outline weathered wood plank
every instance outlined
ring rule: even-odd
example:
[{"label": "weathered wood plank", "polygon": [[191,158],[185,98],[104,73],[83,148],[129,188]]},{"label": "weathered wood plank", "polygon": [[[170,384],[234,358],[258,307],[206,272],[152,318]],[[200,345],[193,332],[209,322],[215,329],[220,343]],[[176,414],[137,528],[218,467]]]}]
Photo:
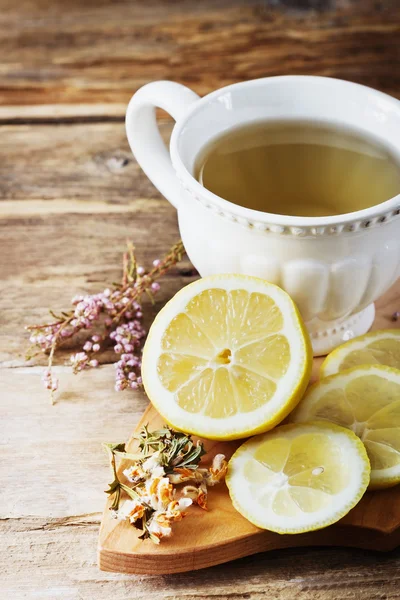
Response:
[{"label": "weathered wood plank", "polygon": [[65,104],[59,103],[57,104],[17,105],[0,105],[0,124],[10,125],[15,124],[26,124],[31,122],[35,124],[56,123],[102,122],[110,121],[123,122],[127,103],[119,103]]},{"label": "weathered wood plank", "polygon": [[[27,0],[18,3],[2,0],[0,6],[0,51],[2,58],[0,69],[0,104],[7,107],[0,112],[0,118],[13,120],[16,116],[9,107],[26,105],[25,117],[39,118],[36,107],[31,111],[30,106],[59,104],[58,117],[64,112],[62,106],[73,105],[77,115],[82,116],[91,104],[104,105],[95,109],[96,114],[108,114],[107,105],[111,105],[110,114],[123,116],[124,108],[132,93],[144,83],[157,79],[172,79],[189,85],[202,95],[223,85],[252,78],[280,74],[319,74],[354,80],[400,96],[399,3],[389,0],[316,1],[224,0],[199,2],[192,0],[146,2],[106,1],[91,3],[37,0],[33,3]],[[66,108],[65,114],[72,115],[72,108]]]},{"label": "weathered wood plank", "polygon": [[[166,201],[148,199],[137,204],[133,201],[129,206],[130,212],[113,211],[111,206],[106,213],[99,210],[99,204],[94,204],[96,213],[74,213],[38,214],[30,216],[6,216],[0,219],[1,252],[0,263],[0,363],[14,366],[25,364],[24,353],[28,344],[28,336],[24,326],[48,321],[48,309],[68,309],[73,296],[78,293],[94,293],[104,289],[113,282],[120,280],[122,270],[121,259],[129,237],[138,247],[138,257],[143,264],[150,266],[153,259],[160,257],[179,239],[175,209]],[[160,308],[178,289],[191,280],[189,265],[187,259],[163,278],[161,290],[154,308],[146,301],[146,318],[148,323]],[[68,350],[61,354],[59,360],[62,364],[71,347],[67,345]],[[111,357],[106,353],[99,359],[106,361]],[[45,359],[39,357],[34,361],[43,364]],[[36,206],[33,200],[28,206]]]},{"label": "weathered wood plank", "polygon": [[276,598],[280,600],[394,600],[399,598],[400,573],[398,568],[400,553],[396,551],[388,555],[353,550],[313,549],[288,550],[268,553],[236,561],[232,564],[180,575],[160,576],[134,576],[100,572],[97,567],[95,551],[98,525],[95,514],[57,522],[51,519],[25,519],[0,523],[4,551],[0,550],[2,565],[1,585],[4,598],[15,598],[19,600],[55,599],[70,600],[173,600],[260,600]]},{"label": "weathered wood plank", "polygon": [[0,513],[2,518],[42,517],[62,518],[74,515],[97,513],[103,509],[105,496],[103,492],[110,477],[106,457],[101,446],[102,442],[126,439],[132,432],[132,423],[136,423],[148,402],[141,392],[116,393],[113,388],[114,368],[110,365],[84,372],[81,377],[74,376],[67,367],[55,368],[60,379],[60,389],[55,406],[50,406],[48,396],[41,382],[41,368],[0,369],[2,392],[0,397],[1,463]]},{"label": "weathered wood plank", "polygon": [[[123,124],[98,124],[11,126],[3,127],[0,148],[0,229],[1,233],[0,280],[3,291],[0,295],[0,362],[15,366],[25,364],[24,358],[28,337],[23,326],[48,320],[48,308],[68,308],[73,295],[84,292],[95,293],[121,277],[121,258],[128,238],[137,245],[139,259],[149,265],[179,239],[175,209],[160,195],[138,166],[129,149]],[[155,308],[157,311],[188,279],[185,275],[188,265],[187,261],[167,276]],[[172,124],[163,122],[161,126],[164,137],[168,138]],[[63,363],[72,347],[68,346],[57,361]],[[110,353],[105,352],[99,360],[109,361]],[[155,312],[149,307],[147,321]],[[35,362],[44,363],[46,359],[39,357]]]},{"label": "weathered wood plank", "polygon": [[[123,123],[86,123],[63,125],[35,125],[3,126],[1,130],[0,153],[0,215],[4,214],[1,200],[72,200],[90,202],[104,202],[112,208],[115,204],[127,204],[137,199],[159,199],[160,195],[141,170],[131,153],[127,140]],[[159,125],[166,141],[169,137],[172,124],[164,121]],[[14,210],[19,211],[17,203]]]}]

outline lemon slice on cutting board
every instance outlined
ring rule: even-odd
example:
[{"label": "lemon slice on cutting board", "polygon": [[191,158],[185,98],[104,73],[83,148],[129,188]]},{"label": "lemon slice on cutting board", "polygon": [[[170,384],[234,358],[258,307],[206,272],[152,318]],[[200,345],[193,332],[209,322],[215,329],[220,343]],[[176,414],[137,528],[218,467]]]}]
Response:
[{"label": "lemon slice on cutting board", "polygon": [[211,439],[236,439],[269,430],[287,416],[301,398],[309,381],[312,364],[312,352],[309,338],[297,309],[288,295],[278,287],[258,278],[241,275],[228,274],[203,278],[187,286],[175,295],[159,313],[151,327],[143,353],[142,374],[145,390],[155,407],[168,423],[177,429]]},{"label": "lemon slice on cutting board", "polygon": [[289,419],[295,423],[324,419],[348,428],[355,432],[365,445],[371,464],[371,489],[389,487],[400,482],[400,370],[378,365],[366,365],[344,371],[326,378],[310,387],[305,396]]},{"label": "lemon slice on cutting board", "polygon": [[329,354],[323,363],[320,370],[321,378],[332,375],[341,371],[364,364],[380,364],[400,369],[400,330],[383,330],[379,331],[374,331],[353,339],[342,345]]},{"label": "lemon slice on cutting board", "polygon": [[313,422],[303,424],[283,425],[263,435],[252,438],[239,447],[229,462],[226,481],[233,504],[240,513],[258,527],[284,534],[294,534],[323,528],[339,520],[355,506],[366,490],[369,482],[370,466],[364,446],[353,432],[334,424],[323,422]]}]

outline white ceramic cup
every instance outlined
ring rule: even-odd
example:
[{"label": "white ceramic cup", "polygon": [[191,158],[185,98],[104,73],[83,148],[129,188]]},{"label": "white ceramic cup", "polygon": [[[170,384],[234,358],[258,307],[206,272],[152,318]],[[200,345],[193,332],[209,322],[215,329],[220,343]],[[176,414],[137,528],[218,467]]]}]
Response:
[{"label": "white ceramic cup", "polygon": [[[176,82],[160,81],[145,85],[134,94],[127,109],[126,121],[127,135],[132,151],[141,167],[160,192],[177,208],[181,236],[189,257],[202,276],[219,273],[243,273],[260,277],[277,284],[287,291],[297,303],[310,333],[315,355],[325,354],[343,341],[366,332],[374,320],[374,301],[394,283],[400,273],[400,195],[370,208],[347,214],[323,217],[295,217],[266,213],[239,206],[217,196],[203,187],[193,176],[195,161],[200,151],[211,139],[236,126],[263,120],[311,120],[351,128],[375,137],[400,157],[400,101],[370,88],[337,79],[303,76],[283,76],[260,79],[232,85],[216,91],[200,99],[194,92]],[[168,151],[160,136],[155,117],[155,106],[166,110],[176,121]]]}]

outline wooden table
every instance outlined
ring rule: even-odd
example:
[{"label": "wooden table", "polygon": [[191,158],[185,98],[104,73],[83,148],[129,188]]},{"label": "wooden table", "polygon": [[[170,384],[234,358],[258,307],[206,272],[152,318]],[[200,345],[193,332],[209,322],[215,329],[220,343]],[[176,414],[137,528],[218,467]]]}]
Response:
[{"label": "wooden table", "polygon": [[[23,326],[44,320],[48,307],[67,308],[74,293],[99,291],[120,276],[119,260],[127,238],[134,240],[144,263],[162,254],[178,237],[175,211],[150,184],[130,155],[123,124],[125,107],[132,93],[147,81],[163,78],[181,81],[202,94],[229,83],[255,77],[288,73],[320,74],[354,80],[400,97],[400,8],[397,0],[290,0],[282,1],[193,0],[132,2],[127,1],[0,0],[0,155],[0,290],[1,431],[0,490],[0,597],[19,600],[183,599],[187,600],[330,599],[399,599],[400,551],[385,555],[346,549],[304,549],[273,552],[182,576],[136,577],[100,572],[96,565],[96,545],[105,486],[110,476],[100,442],[126,440],[147,403],[143,393],[114,393],[111,354],[102,354],[103,367],[74,377],[63,364],[67,351],[58,359],[61,388],[55,406],[51,406],[39,380],[43,361],[28,363],[23,358],[28,339]],[[157,308],[191,278],[185,261],[165,278]],[[172,123],[163,120],[162,129],[167,137]]]}]

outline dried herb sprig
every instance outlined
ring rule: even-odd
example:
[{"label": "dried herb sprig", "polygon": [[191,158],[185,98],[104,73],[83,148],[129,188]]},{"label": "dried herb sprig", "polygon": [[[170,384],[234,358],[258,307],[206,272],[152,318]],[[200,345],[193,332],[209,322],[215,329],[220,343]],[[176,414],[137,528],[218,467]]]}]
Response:
[{"label": "dried herb sprig", "polygon": [[105,443],[103,446],[109,455],[110,463],[114,478],[113,479],[105,493],[114,496],[112,505],[110,506],[111,510],[117,510],[120,502],[121,491],[124,490],[132,498],[137,498],[138,496],[134,490],[125,485],[120,481],[117,473],[116,456],[121,456],[125,457],[130,455],[125,452],[125,443],[117,444],[109,444]]},{"label": "dried herb sprig", "polygon": [[160,464],[163,466],[166,473],[172,473],[177,467],[185,467],[191,469],[196,469],[202,457],[205,453],[203,444],[199,442],[195,445],[190,435],[173,430],[167,426],[162,429],[149,432],[147,426],[144,426],[140,432],[138,437],[139,441],[139,447],[144,456],[148,456],[151,450],[160,452]]},{"label": "dried herb sprig", "polygon": [[[106,491],[113,498],[110,509],[115,517],[124,520],[129,520],[131,524],[143,531],[141,539],[149,539],[158,544],[163,537],[168,537],[172,532],[172,523],[180,520],[185,516],[187,508],[194,503],[205,509],[207,508],[207,486],[211,486],[221,481],[225,476],[227,465],[224,455],[216,455],[209,469],[200,467],[200,461],[205,452],[202,442],[193,443],[191,435],[176,431],[167,426],[151,432],[145,425],[137,436],[139,452],[134,454],[126,452],[125,444],[103,444],[110,458],[113,480]],[[122,472],[130,486],[123,482],[118,474],[117,459],[122,460],[129,465]],[[123,491],[130,497],[120,506]],[[178,490],[177,485],[192,482]]]},{"label": "dried herb sprig", "polygon": [[119,359],[116,363],[116,377],[115,390],[120,391],[129,388],[136,389],[142,384],[141,375],[141,348],[146,332],[142,324],[142,314],[141,299],[145,292],[154,303],[154,296],[161,288],[157,280],[161,277],[183,257],[184,249],[181,241],[171,247],[165,258],[154,260],[151,269],[147,271],[137,263],[133,243],[128,243],[127,251],[123,254],[123,271],[121,283],[116,283],[98,294],[75,296],[72,300],[73,308],[60,314],[50,311],[53,321],[43,324],[33,325],[26,328],[30,333],[31,346],[26,354],[27,361],[40,353],[48,353],[48,364],[42,378],[47,389],[49,389],[52,403],[54,393],[58,387],[58,379],[51,373],[55,353],[66,341],[83,331],[88,331],[89,335],[84,342],[82,350],[70,357],[72,369],[74,373],[99,365],[98,354],[111,339],[114,350]]}]

